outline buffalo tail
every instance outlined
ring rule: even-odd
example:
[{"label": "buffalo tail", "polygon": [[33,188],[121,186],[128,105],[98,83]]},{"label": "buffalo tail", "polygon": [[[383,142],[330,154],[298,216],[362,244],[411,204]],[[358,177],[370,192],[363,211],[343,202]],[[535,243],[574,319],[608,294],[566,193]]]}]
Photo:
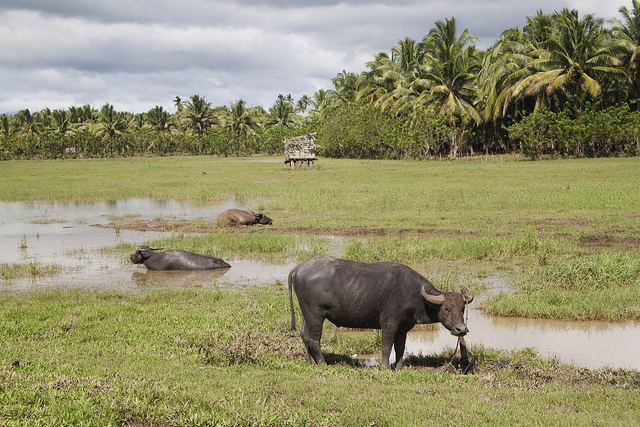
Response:
[{"label": "buffalo tail", "polygon": [[288,290],[290,307],[291,317],[291,329],[292,331],[296,330],[296,324],[295,313],[294,309],[292,291],[293,293],[293,276],[295,272],[295,268],[293,269],[292,269],[288,276]]}]

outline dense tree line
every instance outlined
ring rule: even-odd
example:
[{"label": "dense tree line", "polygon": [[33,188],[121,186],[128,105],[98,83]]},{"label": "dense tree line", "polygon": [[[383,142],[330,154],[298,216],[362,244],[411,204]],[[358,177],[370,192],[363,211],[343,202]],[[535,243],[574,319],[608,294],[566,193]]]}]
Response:
[{"label": "dense tree line", "polygon": [[524,28],[508,28],[486,52],[475,47],[476,39],[466,30],[459,32],[454,18],[438,21],[422,40],[403,39],[388,52],[377,53],[362,73],[339,72],[332,81],[334,87],[296,100],[280,94],[271,108],[249,107],[241,100],[224,107],[213,107],[202,97],[196,94],[185,101],[176,96],[173,114],[157,106],[142,115],[116,111],[108,103],[98,110],[88,106],[32,113],[27,110],[1,118],[0,156],[4,158],[124,156],[138,154],[197,154],[236,155],[280,152],[283,137],[313,131],[317,132],[324,156],[380,158],[417,158],[492,153],[521,152],[533,158],[544,156],[640,155],[640,0],[632,0],[632,8],[621,7],[619,17],[606,20],[567,9],[549,15],[541,12],[527,18]]}]

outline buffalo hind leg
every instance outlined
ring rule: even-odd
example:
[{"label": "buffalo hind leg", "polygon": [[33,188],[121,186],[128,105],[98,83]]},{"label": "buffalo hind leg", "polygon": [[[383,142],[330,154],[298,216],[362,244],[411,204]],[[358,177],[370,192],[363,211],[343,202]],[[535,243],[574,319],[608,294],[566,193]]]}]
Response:
[{"label": "buffalo hind leg", "polygon": [[303,341],[303,343],[307,352],[307,358],[309,362],[314,363],[316,363],[311,354],[311,350],[307,344],[307,340],[303,337],[305,337],[304,332],[306,323],[303,316],[301,329],[300,331],[300,335]]},{"label": "buffalo hind leg", "polygon": [[396,334],[394,341],[394,347],[396,358],[395,369],[399,370],[403,367],[404,361],[403,359],[405,348],[407,334],[407,330],[399,330]]},{"label": "buffalo hind leg", "polygon": [[322,365],[326,365],[320,346],[320,340],[321,340],[324,317],[319,317],[311,316],[311,320],[305,318],[303,327],[301,330],[301,336],[311,360],[317,364]]}]

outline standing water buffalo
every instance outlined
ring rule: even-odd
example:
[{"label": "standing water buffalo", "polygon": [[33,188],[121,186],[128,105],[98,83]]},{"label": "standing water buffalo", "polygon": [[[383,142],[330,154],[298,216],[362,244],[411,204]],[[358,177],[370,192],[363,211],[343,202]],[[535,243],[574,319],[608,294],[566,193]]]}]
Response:
[{"label": "standing water buffalo", "polygon": [[144,263],[148,270],[158,271],[167,270],[201,270],[225,268],[229,268],[231,266],[219,258],[183,251],[175,250],[163,252],[156,252],[161,249],[146,246],[141,246],[129,257],[134,264],[139,264]]},{"label": "standing water buffalo", "polygon": [[220,225],[251,225],[255,224],[270,225],[272,224],[272,219],[261,213],[257,213],[253,211],[249,212],[237,209],[230,209],[221,213],[217,218],[217,223]]},{"label": "standing water buffalo", "polygon": [[402,368],[407,332],[417,324],[442,323],[454,336],[463,337],[468,331],[463,316],[466,304],[472,303],[473,297],[466,289],[459,292],[440,292],[428,280],[412,269],[402,264],[390,263],[362,263],[325,257],[316,257],[293,268],[289,275],[289,299],[291,311],[291,327],[295,330],[295,316],[291,290],[295,290],[303,317],[301,336],[311,360],[318,364],[326,363],[319,347],[324,320],[328,319],[338,327],[382,329],[382,364],[388,368],[391,349],[393,344],[396,354],[396,369]]}]

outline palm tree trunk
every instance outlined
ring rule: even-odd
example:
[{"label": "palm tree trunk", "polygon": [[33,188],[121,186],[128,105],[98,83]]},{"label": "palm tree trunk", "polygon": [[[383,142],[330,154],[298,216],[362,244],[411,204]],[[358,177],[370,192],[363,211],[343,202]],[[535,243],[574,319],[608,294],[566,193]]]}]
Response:
[{"label": "palm tree trunk", "polygon": [[578,104],[577,119],[579,120],[581,117],[584,110],[584,105],[582,95],[582,86],[580,80],[576,80],[576,93],[578,100]]}]

